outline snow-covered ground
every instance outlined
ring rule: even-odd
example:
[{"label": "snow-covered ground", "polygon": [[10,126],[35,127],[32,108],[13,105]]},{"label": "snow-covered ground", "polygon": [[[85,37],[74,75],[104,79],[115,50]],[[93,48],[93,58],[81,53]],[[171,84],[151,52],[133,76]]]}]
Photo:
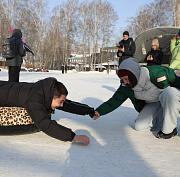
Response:
[{"label": "snow-covered ground", "polygon": [[[91,143],[87,146],[78,143],[64,142],[54,139],[41,132],[27,135],[9,136],[0,136],[0,176],[7,177],[7,176],[18,177],[106,177],[176,177],[180,176],[180,137],[176,136],[168,140],[159,139],[155,138],[155,132],[138,132],[134,130],[134,121],[138,114],[133,108],[131,103],[128,99],[124,104],[113,112],[107,115],[101,117],[95,121],[88,116],[80,116],[67,113],[57,110],[55,114],[51,117],[56,120],[61,124],[72,129],[77,134],[84,134],[90,137]],[[20,73],[20,81],[25,82],[34,82],[47,77],[54,77],[65,84],[69,92],[68,99],[81,102],[89,105],[95,108],[111,97],[119,85],[119,80],[115,74],[108,75],[104,73],[91,72],[89,73],[77,73],[71,72],[63,75],[59,72],[40,73],[26,72]],[[2,70],[0,73],[0,80],[8,80],[7,71]],[[178,125],[178,132],[180,132],[180,128]]]}]

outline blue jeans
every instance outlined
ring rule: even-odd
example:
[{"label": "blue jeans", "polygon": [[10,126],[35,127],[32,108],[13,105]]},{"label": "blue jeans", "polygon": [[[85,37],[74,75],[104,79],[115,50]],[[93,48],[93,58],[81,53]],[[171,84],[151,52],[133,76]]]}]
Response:
[{"label": "blue jeans", "polygon": [[173,129],[177,127],[177,119],[179,115],[180,109],[180,93],[179,89],[173,87],[169,87],[165,89],[162,92],[159,97],[159,102],[151,103],[146,104],[139,114],[136,120],[135,121],[135,129],[138,131],[146,131],[150,130],[153,131],[158,130],[162,130],[163,133],[167,134],[172,133]]}]

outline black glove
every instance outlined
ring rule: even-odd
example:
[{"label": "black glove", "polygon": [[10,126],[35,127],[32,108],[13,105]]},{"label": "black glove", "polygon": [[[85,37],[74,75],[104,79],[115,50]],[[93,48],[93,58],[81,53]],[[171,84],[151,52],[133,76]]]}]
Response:
[{"label": "black glove", "polygon": [[92,119],[95,115],[95,111],[94,108],[91,108],[89,112],[89,115]]}]

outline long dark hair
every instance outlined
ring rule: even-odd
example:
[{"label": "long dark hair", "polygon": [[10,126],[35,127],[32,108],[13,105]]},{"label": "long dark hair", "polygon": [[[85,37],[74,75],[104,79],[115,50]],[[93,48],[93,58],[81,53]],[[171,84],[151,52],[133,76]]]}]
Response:
[{"label": "long dark hair", "polygon": [[[130,88],[134,88],[137,84],[137,80],[135,76],[133,75],[135,74],[129,74],[128,77],[130,84],[126,84],[126,87]],[[124,83],[122,79],[121,78],[121,83]]]},{"label": "long dark hair", "polygon": [[137,84],[137,78],[133,75],[135,74],[132,74],[128,75],[129,82],[131,83],[132,88],[134,88]]}]

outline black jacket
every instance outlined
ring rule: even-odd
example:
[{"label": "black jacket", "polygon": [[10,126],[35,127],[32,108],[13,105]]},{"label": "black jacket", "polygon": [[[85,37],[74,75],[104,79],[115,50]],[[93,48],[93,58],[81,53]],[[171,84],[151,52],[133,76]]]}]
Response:
[{"label": "black jacket", "polygon": [[[120,45],[123,45],[125,50],[123,51],[125,52],[123,52],[119,50],[118,49],[117,56],[120,57],[121,62],[126,59],[130,57],[133,57],[134,53],[135,53],[136,47],[135,43],[132,38],[128,38],[128,40],[124,40],[124,39],[119,42]],[[122,57],[119,56],[119,53],[122,53]]]},{"label": "black jacket", "polygon": [[[23,83],[0,81],[0,106],[5,107],[5,106],[10,107],[24,107],[27,111],[30,116],[37,126],[45,133],[50,136],[63,141],[72,141],[75,135],[75,133],[70,129],[58,124],[55,120],[51,120],[51,114],[53,111],[51,108],[51,103],[53,98],[54,88],[54,84],[58,81],[54,78],[47,78],[34,83]],[[69,100],[65,100],[63,107],[56,108],[64,111],[81,115],[89,114],[92,118],[95,113],[93,109],[86,105],[75,102]]]},{"label": "black jacket", "polygon": [[15,38],[16,40],[17,49],[17,53],[15,57],[10,59],[6,59],[6,65],[9,66],[21,66],[22,62],[23,62],[23,58],[21,57],[25,56],[25,53],[26,51],[24,47],[23,43],[21,39],[22,37],[22,33],[20,29],[14,29],[13,33],[11,37],[11,38]]},{"label": "black jacket", "polygon": [[[150,49],[152,50],[148,52],[144,60],[146,63],[147,61],[147,65],[149,66],[156,65],[161,65],[163,58],[164,54],[163,56],[163,53],[161,49],[157,50]],[[152,55],[153,60],[147,60],[147,57],[150,55]]]}]

